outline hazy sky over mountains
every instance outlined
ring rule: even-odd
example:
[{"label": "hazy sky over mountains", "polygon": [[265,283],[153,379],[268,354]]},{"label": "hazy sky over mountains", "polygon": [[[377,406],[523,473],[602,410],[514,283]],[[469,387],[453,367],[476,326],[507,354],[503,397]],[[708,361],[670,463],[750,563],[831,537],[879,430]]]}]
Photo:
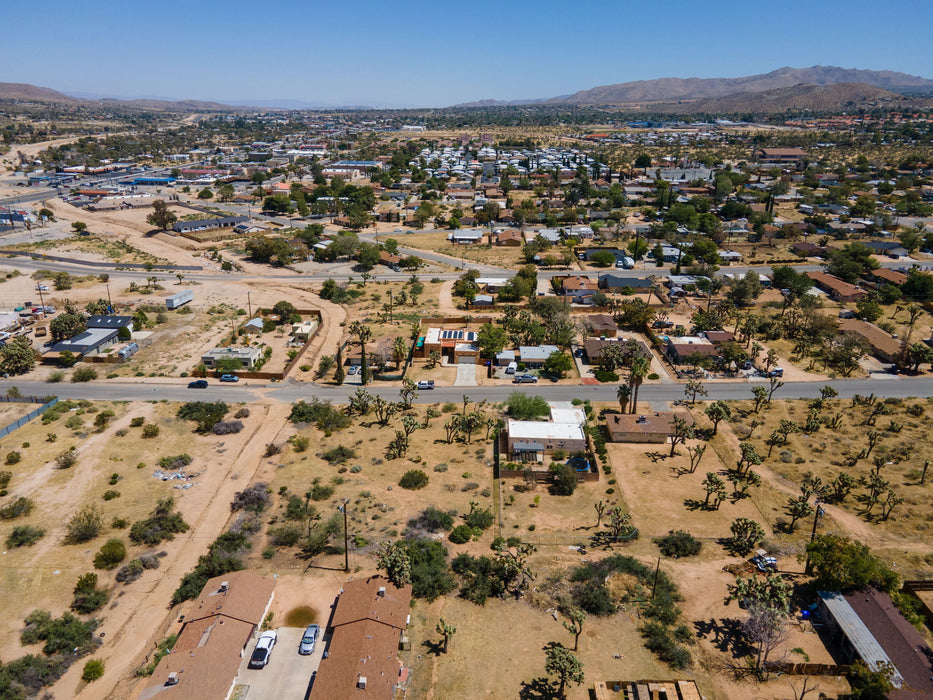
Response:
[{"label": "hazy sky over mountains", "polygon": [[662,3],[586,0],[478,0],[464,4],[417,0],[334,2],[283,0],[269,4],[236,0],[206,3],[175,0],[151,2],[51,0],[40,4],[9,2],[3,11],[4,39],[0,61],[0,81],[30,83],[63,91],[118,96],[157,96],[225,101],[282,99],[339,105],[441,106],[481,99],[546,98],[606,84],[663,77],[733,77],[767,72],[782,66],[828,65],[898,71],[933,78],[933,53],[928,32],[933,23],[933,3],[922,1],[811,0],[768,3],[728,0],[712,3],[677,0]]}]

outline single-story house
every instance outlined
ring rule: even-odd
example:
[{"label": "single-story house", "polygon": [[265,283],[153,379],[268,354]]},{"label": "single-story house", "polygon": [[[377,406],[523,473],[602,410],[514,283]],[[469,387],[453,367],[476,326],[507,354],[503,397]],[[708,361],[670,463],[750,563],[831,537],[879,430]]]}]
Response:
[{"label": "single-story house", "polygon": [[827,293],[833,300],[841,302],[851,302],[856,301],[864,297],[867,293],[866,291],[837,277],[824,272],[816,272],[812,271],[803,273],[812,280],[815,285]]},{"label": "single-story house", "polygon": [[593,335],[608,338],[613,338],[617,337],[619,329],[617,324],[611,315],[607,314],[592,314],[587,317],[586,323],[592,331]]},{"label": "single-story house", "polygon": [[643,277],[637,277],[629,274],[610,272],[599,274],[598,283],[599,289],[609,292],[621,292],[627,289],[637,292],[642,292],[650,290],[654,283],[653,278]]},{"label": "single-story house", "polygon": [[819,591],[817,603],[828,633],[836,642],[846,660],[862,660],[872,671],[877,671],[883,662],[894,666],[892,681],[895,688],[887,697],[893,700],[933,700],[933,653],[921,634],[903,617],[887,594],[871,587],[843,595],[838,592]]},{"label": "single-story house", "polygon": [[495,355],[495,366],[502,367],[506,367],[513,362],[517,362],[517,355],[515,350],[503,350]]},{"label": "single-story house", "polygon": [[679,365],[688,364],[688,359],[692,356],[701,355],[714,358],[718,356],[718,351],[714,345],[704,338],[689,336],[682,337],[668,337],[664,347],[664,351],[670,361],[675,365]]},{"label": "single-story house", "polygon": [[905,248],[898,243],[893,241],[863,241],[862,244],[871,249],[875,255],[885,255],[894,258],[906,257],[909,254],[906,248]]},{"label": "single-story house", "polygon": [[454,244],[474,244],[481,243],[484,235],[483,230],[467,229],[461,229],[448,234],[448,239]]},{"label": "single-story house", "polygon": [[586,439],[582,426],[576,423],[560,423],[540,421],[519,421],[510,419],[507,424],[507,449],[512,458],[524,461],[542,461],[544,456],[559,450],[569,453],[586,451]]},{"label": "single-story house", "polygon": [[535,236],[548,241],[553,244],[560,242],[561,238],[561,234],[559,229],[545,228],[535,230]]},{"label": "single-story house", "polygon": [[563,295],[573,297],[579,299],[585,297],[591,296],[599,291],[597,282],[587,277],[579,276],[571,276],[562,278],[561,283],[561,287]]},{"label": "single-story house", "polygon": [[899,286],[907,280],[907,275],[899,271],[886,268],[879,268],[875,270],[867,272],[864,276],[866,280],[880,286],[884,284],[891,284],[895,286]]},{"label": "single-story house", "polygon": [[807,152],[799,148],[759,148],[754,154],[760,163],[784,164],[797,164],[807,157]]},{"label": "single-story house", "polygon": [[423,339],[416,343],[416,357],[427,357],[432,350],[436,350],[451,363],[479,363],[479,349],[476,343],[478,332],[465,329],[448,329],[437,327],[430,327]]},{"label": "single-story house", "polygon": [[725,251],[720,251],[718,252],[720,260],[725,263],[741,262],[743,258],[742,254],[736,251],[727,250]]},{"label": "single-story house", "polygon": [[476,294],[470,304],[472,306],[492,306],[494,303],[494,296],[487,294]]},{"label": "single-story house", "polygon": [[223,700],[231,696],[242,658],[251,640],[265,618],[274,596],[275,580],[244,570],[227,573],[208,580],[200,595],[184,618],[183,626],[171,651],[161,658],[147,685],[138,696],[139,700],[190,698],[202,700]]},{"label": "single-story house", "polygon": [[494,293],[509,283],[512,278],[500,277],[480,277],[475,280],[475,284],[481,289],[489,293]]},{"label": "single-story house", "polygon": [[721,331],[707,331],[701,334],[714,345],[718,345],[723,343],[735,341],[735,332],[723,330]]},{"label": "single-story house", "polygon": [[601,361],[602,354],[605,348],[613,344],[621,344],[625,350],[627,356],[631,353],[639,354],[650,357],[651,353],[646,344],[640,340],[636,340],[620,338],[585,338],[583,342],[584,359],[589,364],[597,364]]},{"label": "single-story house", "polygon": [[337,698],[352,698],[380,700],[392,700],[397,689],[407,681],[409,670],[401,666],[397,653],[404,640],[405,631],[410,621],[411,585],[397,587],[384,577],[377,575],[344,583],[335,605],[330,625],[331,637],[326,656],[321,662],[309,695],[309,700],[331,700]]},{"label": "single-story house", "polygon": [[399,265],[402,259],[401,256],[392,254],[385,250],[379,250],[379,263],[388,267],[395,267]]},{"label": "single-story house", "polygon": [[256,335],[261,334],[263,329],[263,320],[257,316],[243,324],[242,329],[243,332]]},{"label": "single-story house", "polygon": [[223,217],[190,221],[180,221],[173,224],[171,229],[176,233],[191,233],[189,232],[212,230],[222,228],[232,228],[240,224],[249,220],[249,218],[244,216],[234,216],[230,217]]},{"label": "single-story house", "polygon": [[86,327],[90,329],[119,329],[125,327],[132,333],[134,325],[132,316],[109,315],[91,315],[86,322]]},{"label": "single-story house", "polygon": [[296,324],[292,324],[290,336],[294,340],[303,343],[307,342],[317,326],[317,322],[312,320],[306,320]]},{"label": "single-story house", "polygon": [[673,432],[674,418],[678,417],[692,426],[693,420],[687,412],[671,412],[656,412],[652,414],[633,414],[611,413],[606,415],[607,432],[611,442],[648,443],[665,443]]},{"label": "single-story house", "polygon": [[88,329],[68,339],[60,341],[50,348],[50,353],[62,353],[67,351],[77,356],[95,356],[116,343],[118,338],[118,330],[105,328],[88,328]]},{"label": "single-story house", "polygon": [[506,230],[493,234],[495,245],[500,246],[519,247],[523,245],[524,241],[523,235],[519,230],[513,229],[506,229]]},{"label": "single-story house", "polygon": [[235,360],[239,362],[241,367],[251,370],[262,355],[262,351],[257,347],[219,347],[213,349],[202,355],[201,361],[207,368],[211,369],[215,368],[218,362],[222,360]]},{"label": "single-story house", "polygon": [[902,348],[902,341],[893,336],[875,325],[863,320],[854,318],[840,318],[838,324],[838,332],[843,333],[848,333],[856,335],[864,339],[869,346],[873,355],[884,362],[893,362],[900,353]]},{"label": "single-story house", "polygon": [[537,346],[519,346],[519,357],[518,361],[523,363],[529,368],[538,368],[542,367],[546,359],[552,354],[559,351],[559,347],[552,345],[541,345]]}]

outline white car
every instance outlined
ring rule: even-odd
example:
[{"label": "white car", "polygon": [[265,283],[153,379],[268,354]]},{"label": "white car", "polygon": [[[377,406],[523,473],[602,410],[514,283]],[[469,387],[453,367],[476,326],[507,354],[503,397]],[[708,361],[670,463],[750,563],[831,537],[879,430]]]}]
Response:
[{"label": "white car", "polygon": [[248,664],[249,668],[262,668],[267,665],[273,649],[277,640],[277,635],[275,631],[268,631],[261,634]]},{"label": "white car", "polygon": [[42,284],[37,284],[36,286],[36,290],[39,291],[49,291],[49,289],[46,285]]}]

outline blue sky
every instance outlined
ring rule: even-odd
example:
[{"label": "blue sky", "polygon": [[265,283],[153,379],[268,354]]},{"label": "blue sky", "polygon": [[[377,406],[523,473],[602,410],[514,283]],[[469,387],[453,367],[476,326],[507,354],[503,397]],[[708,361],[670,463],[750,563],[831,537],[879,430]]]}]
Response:
[{"label": "blue sky", "polygon": [[748,1],[513,0],[458,2],[412,0],[339,2],[314,0],[243,1],[50,0],[35,6],[28,2],[5,2],[0,60],[0,81],[33,83],[70,93],[231,100],[287,99],[340,105],[405,106],[442,106],[485,98],[510,99],[550,97],[606,84],[662,77],[734,77],[766,72],[782,66],[803,67],[817,64],[905,72],[933,79],[933,47],[928,36],[933,23],[933,4],[927,0],[818,0],[763,3]]}]

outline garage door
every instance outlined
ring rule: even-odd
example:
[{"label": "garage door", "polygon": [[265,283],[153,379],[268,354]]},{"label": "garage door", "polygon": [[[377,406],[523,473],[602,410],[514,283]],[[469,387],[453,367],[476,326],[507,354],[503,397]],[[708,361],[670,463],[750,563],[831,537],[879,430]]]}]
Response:
[{"label": "garage door", "polygon": [[466,356],[460,355],[457,362],[459,364],[467,364],[476,365],[476,358],[473,356]]}]

